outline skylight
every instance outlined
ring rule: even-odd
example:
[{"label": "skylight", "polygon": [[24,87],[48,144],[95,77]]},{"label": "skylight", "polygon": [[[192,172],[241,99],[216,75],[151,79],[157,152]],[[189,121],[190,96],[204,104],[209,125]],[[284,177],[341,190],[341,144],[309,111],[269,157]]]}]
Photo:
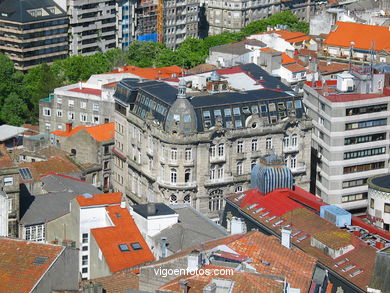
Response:
[{"label": "skylight", "polygon": [[127,244],[121,244],[120,243],[119,248],[122,252],[130,251],[130,250]]},{"label": "skylight", "polygon": [[142,249],[141,245],[137,242],[133,243],[131,243],[131,248],[132,246],[133,250],[141,250]]},{"label": "skylight", "polygon": [[20,176],[21,174],[22,179],[27,180],[31,180],[32,178],[31,172],[30,172],[29,168],[20,168],[19,170]]},{"label": "skylight", "polygon": [[38,256],[40,257],[36,257],[33,263],[34,264],[40,266],[44,264],[48,258],[49,257],[43,256]]}]

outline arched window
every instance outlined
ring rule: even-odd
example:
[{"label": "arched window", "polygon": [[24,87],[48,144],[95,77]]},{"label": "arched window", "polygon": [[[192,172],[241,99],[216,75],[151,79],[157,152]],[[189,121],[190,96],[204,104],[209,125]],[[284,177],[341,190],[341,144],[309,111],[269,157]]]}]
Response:
[{"label": "arched window", "polygon": [[176,169],[171,169],[171,173],[170,180],[171,178],[171,183],[176,183],[177,181],[177,173]]},{"label": "arched window", "polygon": [[174,194],[173,193],[170,197],[170,204],[176,204],[177,202],[177,196]]},{"label": "arched window", "polygon": [[224,144],[219,144],[218,147],[218,156],[224,156]]},{"label": "arched window", "polygon": [[191,204],[191,198],[190,194],[188,194],[184,196],[183,201],[184,203]]},{"label": "arched window", "polygon": [[223,207],[223,190],[219,189],[212,191],[209,196],[209,210],[212,211],[217,211],[222,209]]},{"label": "arched window", "polygon": [[289,136],[285,136],[283,140],[283,145],[285,148],[289,147],[290,143],[290,137]]},{"label": "arched window", "polygon": [[185,182],[191,182],[191,169],[186,169],[185,172]]},{"label": "arched window", "polygon": [[243,166],[242,162],[237,162],[237,175],[242,175],[243,173]]},{"label": "arched window", "polygon": [[291,169],[295,169],[297,166],[297,160],[296,155],[291,155],[290,160],[290,167]]}]

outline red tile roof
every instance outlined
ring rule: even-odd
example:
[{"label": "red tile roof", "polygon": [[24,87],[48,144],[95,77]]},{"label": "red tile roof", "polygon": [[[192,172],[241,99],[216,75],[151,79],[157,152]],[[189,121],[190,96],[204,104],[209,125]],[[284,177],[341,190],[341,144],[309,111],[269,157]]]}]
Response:
[{"label": "red tile roof", "polygon": [[259,49],[259,51],[269,53],[279,53],[281,52],[274,49],[267,47],[265,48]]},{"label": "red tile roof", "polygon": [[[334,271],[364,290],[368,284],[375,259],[376,249],[370,246],[351,233],[344,231],[322,218],[317,214],[304,207],[304,205],[310,206],[314,202],[312,209],[317,210],[323,203],[315,198],[315,196],[296,188],[296,191],[288,189],[277,189],[268,194],[264,195],[251,190],[244,192],[245,196],[240,198],[240,194],[233,194],[227,197],[227,200],[238,206],[241,210],[260,224],[274,231],[275,233],[280,234],[280,227],[284,226],[288,223],[292,226],[293,232],[302,231],[292,237],[293,243],[309,255],[316,257],[322,263],[326,265]],[[353,250],[343,255],[337,259],[333,259],[321,250],[311,245],[310,239],[312,235],[319,237],[331,247],[336,247],[350,244],[354,246]],[[354,263],[357,267],[345,273],[341,270],[346,266],[336,267],[335,264],[345,258],[349,259],[348,264]],[[354,277],[350,277],[350,273],[362,268],[363,272]],[[267,201],[267,197],[275,197],[276,202],[271,206]],[[296,240],[305,235],[308,237],[300,241]],[[263,207],[261,211],[258,210]],[[274,226],[278,222],[280,223]]]},{"label": "red tile roof", "polygon": [[[61,246],[26,241],[6,238],[0,238],[0,293],[31,292],[48,269],[65,248]],[[37,257],[47,257],[46,261],[41,265],[34,264]]]},{"label": "red tile roof", "polygon": [[106,141],[112,139],[114,136],[115,128],[115,124],[113,121],[112,123],[100,124],[101,125],[91,126],[78,126],[74,128],[69,131],[65,131],[57,130],[51,133],[58,136],[69,137],[74,135],[82,130],[84,130],[88,132],[94,139],[100,142]]},{"label": "red tile roof", "polygon": [[142,68],[134,66],[124,66],[126,67],[121,67],[119,70],[117,69],[112,72],[115,73],[130,73],[138,76],[142,78],[155,80],[156,79],[163,79],[170,78],[173,76],[171,75],[181,76],[182,74],[183,69],[181,67],[177,66],[172,66],[156,68]]},{"label": "red tile roof", "polygon": [[281,58],[282,56],[282,63],[283,65],[290,64],[298,62],[297,61],[289,56],[285,53],[282,53]]},{"label": "red tile roof", "polygon": [[99,89],[96,89],[84,87],[81,88],[81,90],[79,87],[71,89],[69,91],[82,93],[85,94],[93,95],[97,96],[101,96],[101,92],[103,92]]},{"label": "red tile roof", "polygon": [[4,145],[0,144],[0,168],[6,168],[14,166],[14,164],[11,157],[6,148]]},{"label": "red tile roof", "polygon": [[45,160],[47,161],[31,162],[23,163],[19,165],[19,168],[29,168],[33,178],[32,180],[24,180],[20,178],[21,183],[25,182],[36,181],[40,179],[40,177],[48,174],[54,172],[54,173],[63,174],[70,173],[81,172],[80,168],[73,163],[68,159],[64,157],[52,157]]},{"label": "red tile roof", "polygon": [[336,22],[336,28],[334,31],[330,32],[324,43],[329,46],[333,46],[340,47],[349,48],[352,41],[355,43],[354,48],[366,50],[370,50],[372,46],[372,41],[375,41],[375,50],[378,51],[384,50],[386,51],[390,51],[390,31],[388,27],[384,26],[379,26],[356,23],[344,22]]},{"label": "red tile roof", "polygon": [[[92,234],[101,250],[105,260],[109,267],[111,272],[116,272],[134,267],[141,264],[154,260],[154,256],[151,252],[127,208],[121,208],[120,205],[115,205],[106,207],[107,212],[114,225],[113,227],[96,228],[91,230]],[[120,244],[126,244],[130,250],[122,252],[119,248]],[[133,249],[131,245],[133,243],[137,243],[143,248],[138,250]]]},{"label": "red tile roof", "polygon": [[[235,271],[233,275],[218,276],[215,278],[234,281],[234,285],[232,293],[240,293],[244,292],[251,293],[283,293],[283,283],[277,281],[255,273]],[[227,268],[213,265],[207,265],[201,268],[208,271],[209,275],[202,275],[196,274],[194,275],[188,274],[180,276],[164,285],[159,288],[159,290],[174,292],[181,292],[179,282],[182,279],[186,279],[188,283],[187,284],[190,288],[189,292],[202,293],[205,286],[210,283],[214,277],[214,272],[226,269]]]},{"label": "red tile roof", "polygon": [[95,194],[90,197],[87,197],[83,195],[77,196],[76,199],[80,207],[92,206],[105,205],[118,204],[120,203],[122,199],[122,195],[119,191],[115,193],[111,193]]},{"label": "red tile roof", "polygon": [[285,68],[290,71],[295,73],[296,72],[306,72],[306,68],[296,63],[293,64],[281,65]]},{"label": "red tile roof", "polygon": [[[121,272],[118,272],[106,277],[98,278],[91,280],[94,282],[102,284],[102,286],[105,290],[106,293],[122,293],[129,289],[134,289],[138,290],[139,288],[139,283],[138,276],[129,271],[125,271]],[[85,281],[88,282],[90,281]]]},{"label": "red tile roof", "polygon": [[321,61],[318,65],[318,70],[323,74],[329,74],[336,73],[348,70],[349,68],[349,64],[345,63],[339,63],[333,62],[329,64],[326,63],[328,62]]}]

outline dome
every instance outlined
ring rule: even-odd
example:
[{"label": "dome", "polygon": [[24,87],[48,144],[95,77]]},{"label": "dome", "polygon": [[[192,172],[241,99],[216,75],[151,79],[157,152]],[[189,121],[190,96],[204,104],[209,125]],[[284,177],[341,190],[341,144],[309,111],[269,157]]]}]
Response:
[{"label": "dome", "polygon": [[220,77],[218,73],[215,71],[214,70],[211,74],[210,79],[212,81],[220,81]]}]

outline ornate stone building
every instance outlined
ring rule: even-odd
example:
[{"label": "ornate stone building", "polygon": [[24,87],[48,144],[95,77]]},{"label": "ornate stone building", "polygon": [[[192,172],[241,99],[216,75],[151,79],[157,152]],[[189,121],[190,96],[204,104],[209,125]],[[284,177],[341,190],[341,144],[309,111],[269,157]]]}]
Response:
[{"label": "ornate stone building", "polygon": [[[134,79],[124,79],[118,85],[115,95],[115,117],[116,125],[113,172],[111,180],[114,190],[122,192],[135,203],[148,202],[189,203],[198,210],[214,218],[223,208],[223,195],[249,188],[251,170],[258,158],[272,151],[279,155],[283,155],[295,178],[297,185],[307,188],[309,181],[310,144],[312,123],[306,117],[301,98],[295,95],[289,88],[254,64],[248,64],[230,69],[236,73],[241,72],[242,76],[238,83],[241,91],[233,81],[219,75],[223,70],[208,75],[203,85],[199,83],[200,77],[195,75],[181,78],[178,89],[163,81],[145,81]],[[243,87],[250,89],[243,91]]]}]

